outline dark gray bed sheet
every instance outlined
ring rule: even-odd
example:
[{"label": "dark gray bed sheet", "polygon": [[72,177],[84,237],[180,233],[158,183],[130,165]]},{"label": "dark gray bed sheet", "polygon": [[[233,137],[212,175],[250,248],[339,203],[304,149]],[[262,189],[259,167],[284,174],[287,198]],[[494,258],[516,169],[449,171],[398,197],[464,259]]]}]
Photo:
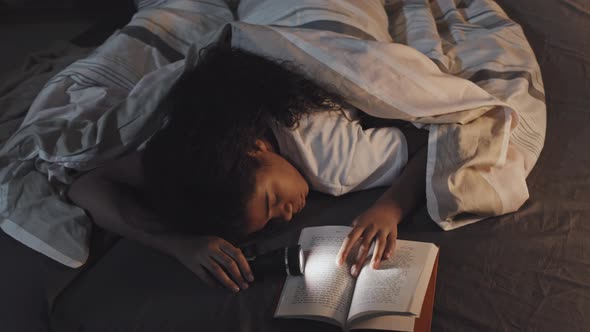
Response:
[{"label": "dark gray bed sheet", "polygon": [[[529,178],[530,198],[517,213],[491,219],[450,232],[440,231],[429,219],[424,209],[417,211],[400,229],[400,238],[434,242],[441,247],[433,326],[433,331],[588,331],[590,327],[590,149],[590,37],[590,4],[587,0],[551,1],[505,1],[499,2],[515,20],[522,24],[539,60],[544,78],[548,105],[548,124],[546,145],[539,161]],[[237,295],[221,290],[205,288],[190,272],[170,258],[124,239],[95,265],[83,273],[57,300],[52,317],[54,331],[297,331],[339,331],[335,327],[311,321],[277,320],[271,317],[281,280],[270,278]],[[299,228],[310,225],[347,224],[379,195],[381,189],[336,198],[314,194],[303,213],[284,229],[266,235],[263,245],[269,248],[296,242]]]}]

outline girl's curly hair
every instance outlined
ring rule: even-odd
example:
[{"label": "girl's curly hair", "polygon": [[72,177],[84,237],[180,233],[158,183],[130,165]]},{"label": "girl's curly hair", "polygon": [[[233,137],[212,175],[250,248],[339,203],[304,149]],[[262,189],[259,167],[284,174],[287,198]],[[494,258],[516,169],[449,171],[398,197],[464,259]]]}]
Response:
[{"label": "girl's curly hair", "polygon": [[216,44],[203,50],[194,69],[182,75],[161,104],[160,111],[168,112],[167,125],[149,141],[143,154],[143,166],[149,194],[158,203],[155,209],[165,220],[170,228],[187,232],[230,236],[241,232],[246,205],[255,189],[255,172],[262,165],[248,153],[256,149],[255,140],[264,136],[273,122],[293,129],[305,114],[318,111],[338,110],[343,102],[342,98],[315,83],[300,73],[293,63],[279,62],[221,44]]}]

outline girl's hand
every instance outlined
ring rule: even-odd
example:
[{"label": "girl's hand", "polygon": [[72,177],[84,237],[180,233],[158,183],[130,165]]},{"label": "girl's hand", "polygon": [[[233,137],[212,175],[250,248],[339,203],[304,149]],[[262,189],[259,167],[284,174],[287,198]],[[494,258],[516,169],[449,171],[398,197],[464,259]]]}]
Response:
[{"label": "girl's hand", "polygon": [[351,274],[356,277],[365,262],[372,243],[375,242],[375,246],[371,263],[372,267],[375,269],[379,268],[381,260],[390,258],[393,253],[397,237],[397,226],[401,218],[398,210],[393,206],[384,201],[378,201],[378,202],[354,220],[352,224],[353,228],[344,241],[337,257],[337,261],[338,265],[342,265],[348,257],[356,243],[360,244],[355,262],[351,268]]},{"label": "girl's hand", "polygon": [[218,287],[220,282],[225,287],[235,292],[249,287],[247,281],[252,282],[254,278],[248,262],[240,249],[235,247],[227,241],[221,238],[214,236],[196,236],[185,238],[181,240],[177,239],[172,254],[183,264],[198,276],[204,282],[213,287]]},{"label": "girl's hand", "polygon": [[397,237],[397,225],[414,209],[425,199],[426,176],[427,145],[423,145],[410,159],[399,176],[393,182],[391,186],[375,203],[371,208],[355,219],[352,230],[342,244],[337,260],[338,265],[342,265],[349,255],[351,250],[356,243],[360,243],[358,254],[355,262],[351,269],[351,275],[357,276],[365,261],[372,242],[376,241],[372,262],[373,268],[378,268],[381,260],[390,258],[393,253]]}]

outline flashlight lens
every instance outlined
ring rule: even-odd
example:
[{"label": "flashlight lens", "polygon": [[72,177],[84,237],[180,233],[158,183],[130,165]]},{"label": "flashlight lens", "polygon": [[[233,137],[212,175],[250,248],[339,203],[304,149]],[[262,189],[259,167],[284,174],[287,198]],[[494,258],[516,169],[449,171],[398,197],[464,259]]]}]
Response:
[{"label": "flashlight lens", "polygon": [[302,254],[301,245],[296,245],[287,248],[287,255],[286,253],[288,274],[296,276],[298,275],[302,275],[303,273],[301,266],[302,262],[301,258]]},{"label": "flashlight lens", "polygon": [[299,247],[299,260],[300,274],[303,275],[304,273],[305,263],[304,258],[304,254],[303,250]]}]

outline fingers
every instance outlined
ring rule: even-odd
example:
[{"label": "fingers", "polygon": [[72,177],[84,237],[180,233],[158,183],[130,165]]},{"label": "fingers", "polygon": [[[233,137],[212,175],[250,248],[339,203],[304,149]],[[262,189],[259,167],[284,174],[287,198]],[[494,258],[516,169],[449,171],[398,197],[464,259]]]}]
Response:
[{"label": "fingers", "polygon": [[357,277],[363,264],[364,264],[368,252],[368,248],[365,246],[361,245],[358,250],[357,255],[356,261],[351,268],[350,272],[353,277]]},{"label": "fingers", "polygon": [[241,250],[228,243],[226,243],[221,246],[222,250],[233,258],[233,259],[237,264],[243,276],[250,282],[254,281],[253,273],[247,260]]},{"label": "fingers", "polygon": [[241,288],[230,278],[228,276],[224,270],[219,264],[218,262],[211,258],[210,258],[208,262],[204,266],[222,285],[234,292],[238,292]]},{"label": "fingers", "polygon": [[384,250],[384,257],[385,259],[389,259],[392,257],[396,244],[396,236],[392,234],[389,234],[387,238],[387,241],[386,246]]},{"label": "fingers", "polygon": [[[231,256],[220,250],[220,251],[214,253],[211,257],[226,271],[230,274],[233,280],[239,285],[241,289],[246,289],[249,287],[247,282],[244,279],[241,272],[233,258]],[[227,273],[224,273],[226,276],[227,278]]]},{"label": "fingers", "polygon": [[210,287],[215,288],[219,288],[220,284],[212,277],[210,273],[201,266],[200,268],[192,270],[197,276],[200,279],[206,284]]},{"label": "fingers", "polygon": [[351,274],[355,277],[357,277],[359,273],[367,258],[371,245],[376,233],[369,228],[365,230],[363,234],[362,239],[357,255],[356,263],[352,266],[351,270]]},{"label": "fingers", "polygon": [[337,256],[337,261],[338,265],[342,265],[348,256],[351,250],[363,233],[364,228],[358,227],[354,227],[344,240],[339,252]]},{"label": "fingers", "polygon": [[387,235],[382,232],[380,232],[377,237],[376,244],[374,250],[372,259],[371,264],[374,269],[378,269],[380,265],[385,248],[387,244]]}]

